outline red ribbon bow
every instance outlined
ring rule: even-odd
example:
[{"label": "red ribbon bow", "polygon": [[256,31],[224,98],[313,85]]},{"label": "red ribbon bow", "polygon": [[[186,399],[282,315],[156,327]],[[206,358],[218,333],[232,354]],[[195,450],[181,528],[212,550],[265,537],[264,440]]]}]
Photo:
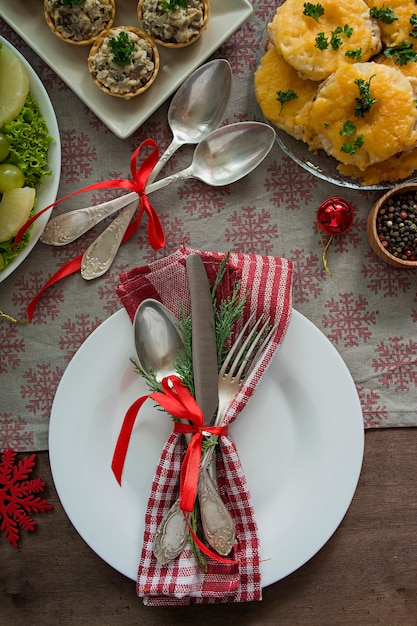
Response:
[{"label": "red ribbon bow", "polygon": [[111,467],[117,480],[121,485],[122,472],[130,438],[137,415],[142,405],[150,397],[170,413],[174,417],[178,419],[174,425],[174,433],[193,434],[181,466],[180,479],[180,508],[185,512],[192,512],[195,502],[202,451],[202,443],[205,432],[218,436],[227,436],[227,426],[205,426],[203,412],[188,389],[177,376],[164,377],[161,383],[164,392],[157,392],[141,397],[132,404],[126,413],[116,445]]},{"label": "red ribbon bow", "polygon": [[[115,179],[102,181],[80,189],[57,200],[40,211],[30,218],[17,233],[14,245],[15,249],[24,234],[34,221],[40,217],[43,213],[64,200],[83,192],[106,188],[116,188],[134,191],[138,194],[140,202],[136,219],[129,226],[123,238],[122,243],[130,239],[136,231],[145,211],[148,217],[148,240],[155,251],[165,246],[165,237],[161,223],[145,192],[147,182],[150,174],[158,160],[159,154],[158,147],[154,139],[145,139],[132,155],[130,165],[132,180],[126,179]],[[59,269],[47,282],[36,295],[28,307],[27,312],[30,321],[38,301],[43,293],[50,285],[80,269],[83,253]],[[153,150],[144,160],[140,167],[137,167],[138,155],[145,146],[152,146]]]}]

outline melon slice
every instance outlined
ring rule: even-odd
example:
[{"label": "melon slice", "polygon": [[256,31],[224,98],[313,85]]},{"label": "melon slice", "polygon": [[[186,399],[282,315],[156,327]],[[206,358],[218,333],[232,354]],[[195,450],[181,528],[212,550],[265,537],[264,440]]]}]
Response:
[{"label": "melon slice", "polygon": [[0,204],[0,242],[6,241],[15,236],[28,219],[31,211],[34,205],[35,197],[35,189],[28,187],[23,187],[4,192]]},{"label": "melon slice", "polygon": [[6,123],[8,123],[18,115],[22,109],[29,90],[29,78],[27,70],[25,66],[18,56],[10,49],[3,45],[0,49],[0,128]]}]

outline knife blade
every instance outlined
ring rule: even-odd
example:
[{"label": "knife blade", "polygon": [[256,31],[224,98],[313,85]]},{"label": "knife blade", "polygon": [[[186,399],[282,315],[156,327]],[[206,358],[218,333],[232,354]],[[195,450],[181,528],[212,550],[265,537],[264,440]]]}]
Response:
[{"label": "knife blade", "polygon": [[186,258],[186,266],[190,292],[191,302],[192,328],[192,351],[195,394],[197,402],[202,410],[207,425],[217,409],[218,401],[218,382],[217,355],[214,317],[210,283],[201,257],[193,253]]}]

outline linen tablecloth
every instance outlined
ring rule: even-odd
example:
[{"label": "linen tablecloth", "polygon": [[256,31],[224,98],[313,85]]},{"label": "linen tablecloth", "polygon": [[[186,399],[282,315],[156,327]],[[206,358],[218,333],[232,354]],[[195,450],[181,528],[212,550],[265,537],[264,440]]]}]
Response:
[{"label": "linen tablecloth", "polygon": [[[13,324],[5,319],[0,319],[0,448],[27,451],[47,449],[49,420],[53,398],[66,366],[85,339],[101,323],[121,307],[115,292],[120,273],[171,253],[182,244],[198,249],[275,255],[291,259],[294,263],[293,306],[326,334],[348,366],[361,399],[365,428],[417,426],[417,297],[415,272],[389,267],[376,257],[367,243],[365,227],[368,210],[380,193],[342,189],[314,177],[288,158],[276,144],[261,166],[241,181],[226,187],[212,188],[197,180],[185,181],[154,193],[151,200],[161,219],[166,237],[166,247],[156,252],[147,241],[145,222],[133,238],[123,245],[110,271],[96,281],[85,282],[78,273],[66,278],[44,292],[31,324]],[[128,177],[131,153],[149,136],[156,140],[163,151],[172,138],[166,119],[170,99],[127,139],[119,139],[106,127],[5,22],[0,19],[0,31],[31,63],[46,87],[56,112],[61,133],[63,166],[58,197],[103,179]],[[256,0],[252,17],[212,56],[229,60],[234,74],[232,95],[224,123],[262,119],[252,88],[258,44],[267,21],[276,6],[273,0]],[[83,252],[99,231],[99,227],[67,247],[53,248],[39,242],[21,266],[0,284],[0,310],[16,317],[24,317],[27,304],[54,272],[66,262]],[[350,201],[356,210],[353,227],[344,235],[333,239],[326,258],[336,282],[325,271],[322,259],[322,246],[316,224],[316,213],[321,202],[335,195]],[[56,208],[56,213],[111,197],[112,191],[75,197]],[[186,145],[169,161],[163,175],[188,167],[194,148]]]}]

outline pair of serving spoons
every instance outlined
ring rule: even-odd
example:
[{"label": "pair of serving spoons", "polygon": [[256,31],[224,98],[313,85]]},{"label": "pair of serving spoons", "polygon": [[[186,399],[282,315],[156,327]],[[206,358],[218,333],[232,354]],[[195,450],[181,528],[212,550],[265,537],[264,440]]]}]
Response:
[{"label": "pair of serving spoons", "polygon": [[[146,195],[173,183],[193,177],[212,186],[223,186],[235,182],[248,174],[260,164],[271,150],[275,139],[275,132],[269,125],[258,122],[240,122],[219,127],[224,117],[231,93],[232,73],[229,63],[223,59],[215,59],[198,68],[183,84],[172,99],[168,113],[168,122],[173,134],[173,139],[151,173],[146,190]],[[84,253],[81,270],[82,276],[88,280],[101,276],[109,269],[116,255],[128,226],[138,206],[138,196],[134,191],[115,199],[85,208],[73,210],[50,219],[41,237],[43,243],[58,246],[71,243],[105,218],[122,209],[121,213],[98,237]],[[197,144],[191,164],[188,168],[156,182],[152,182],[169,159],[184,144]]]}]

